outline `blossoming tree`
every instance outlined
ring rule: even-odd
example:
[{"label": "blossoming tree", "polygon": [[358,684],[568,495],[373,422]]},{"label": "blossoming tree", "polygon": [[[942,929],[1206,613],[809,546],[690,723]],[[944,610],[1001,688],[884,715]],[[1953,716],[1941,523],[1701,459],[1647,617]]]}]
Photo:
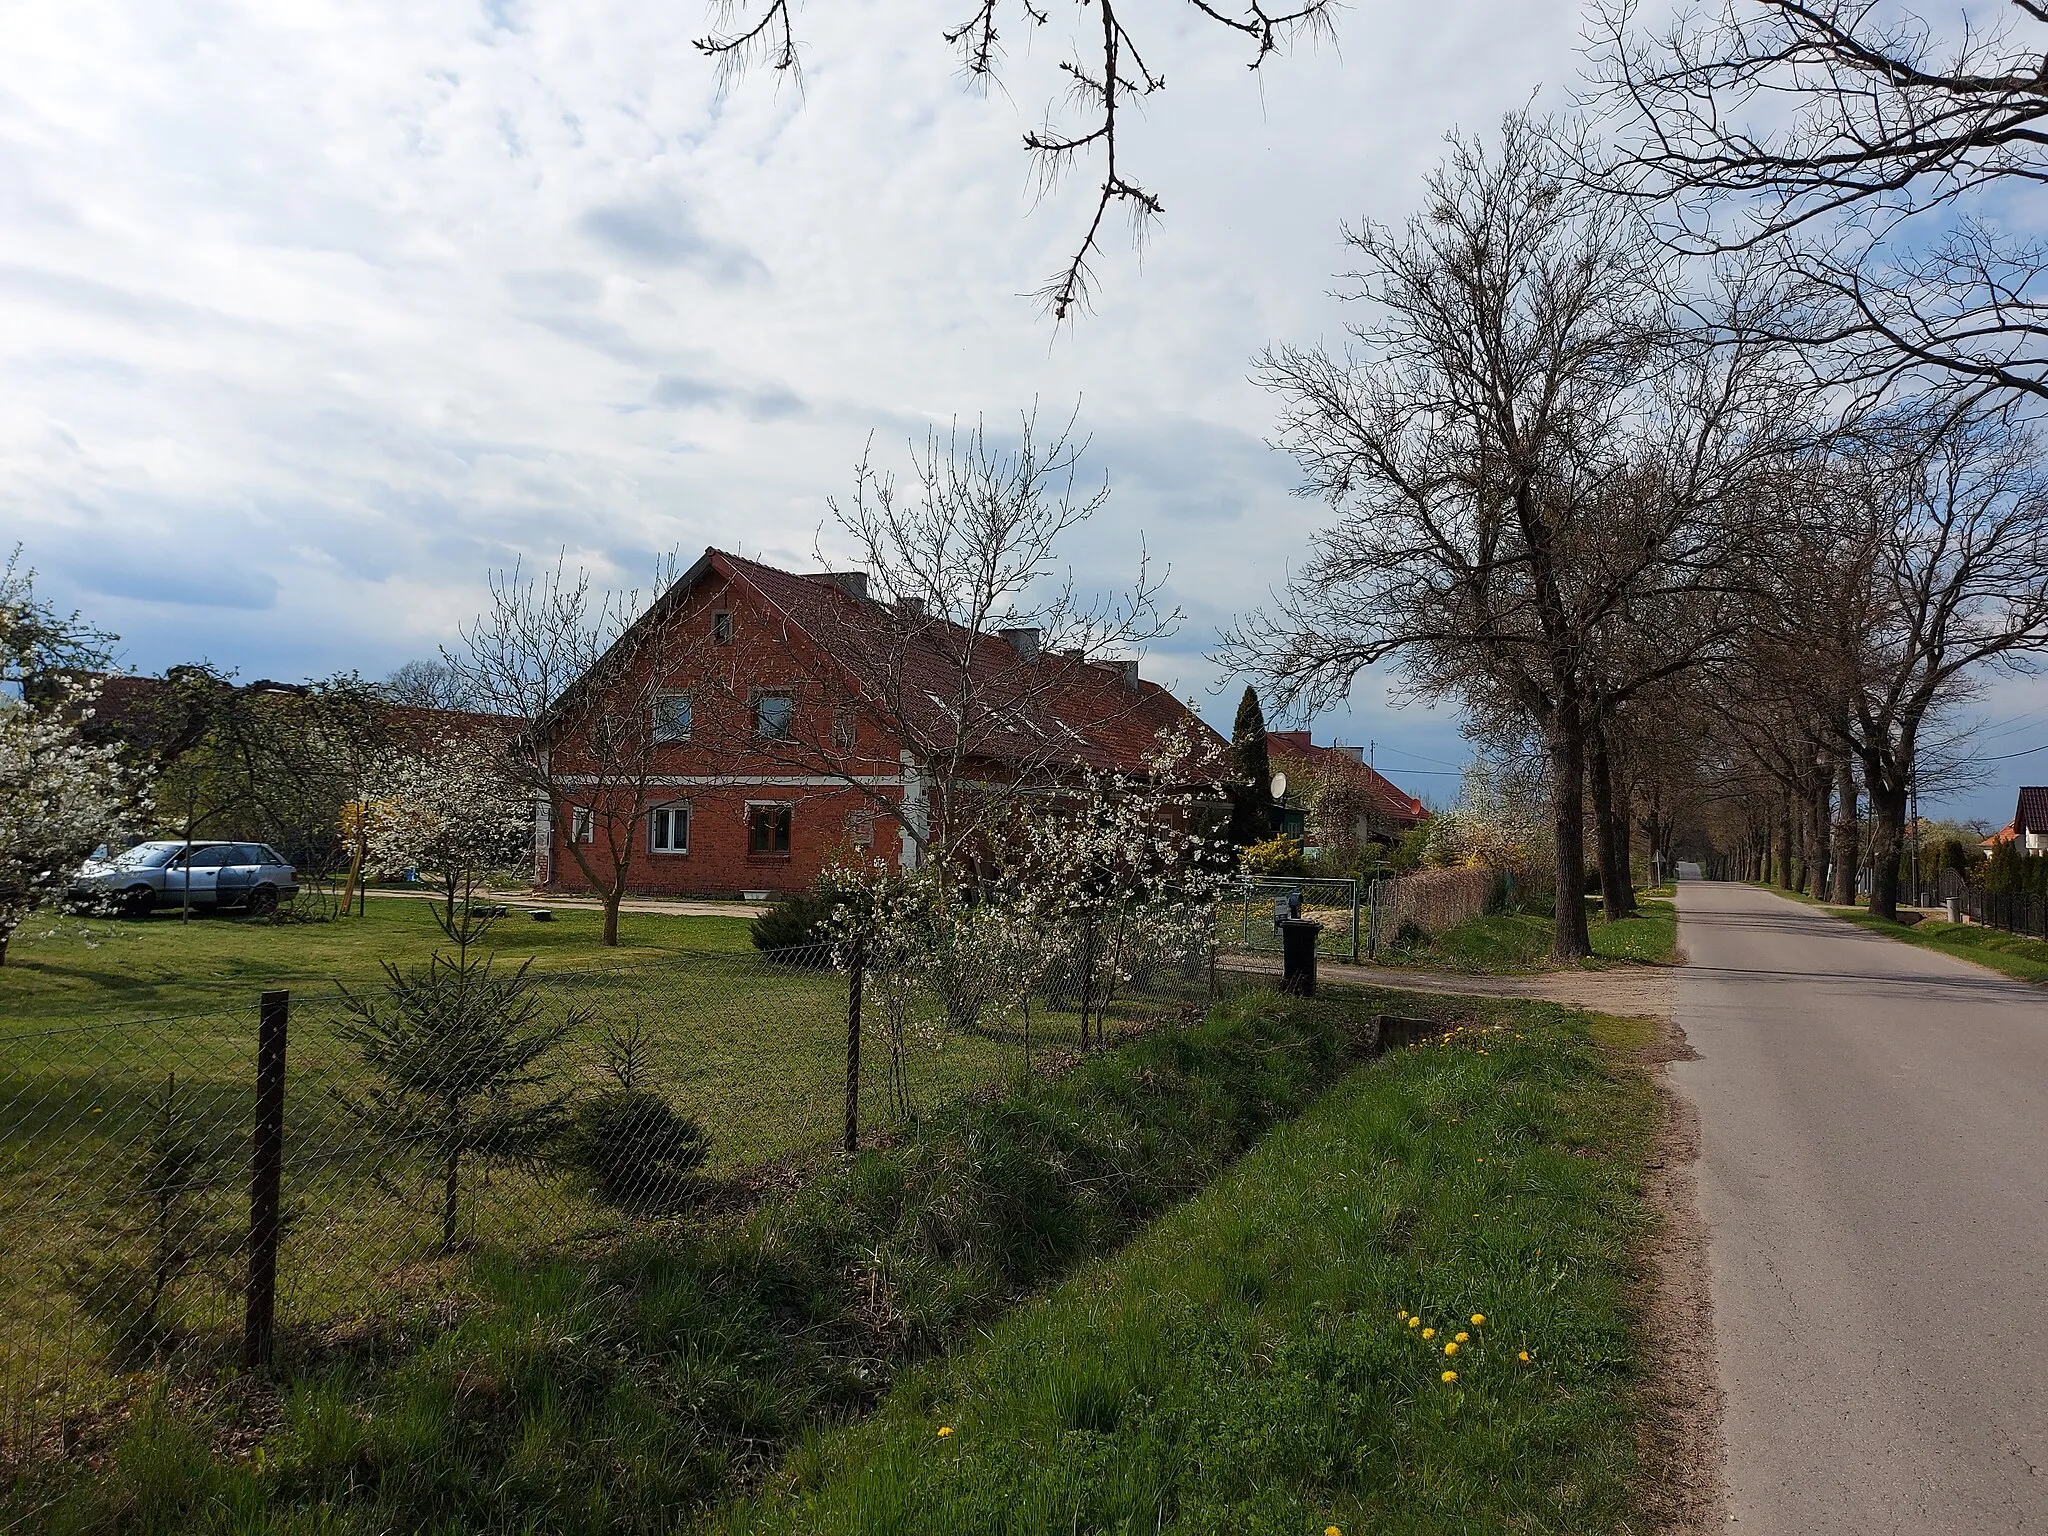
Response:
[{"label": "blossoming tree", "polygon": [[149,803],[143,788],[124,767],[114,745],[88,745],[79,730],[91,712],[92,694],[69,688],[47,706],[0,699],[0,964],[4,964],[10,938],[29,913],[61,896],[79,862],[97,846],[128,831]]}]

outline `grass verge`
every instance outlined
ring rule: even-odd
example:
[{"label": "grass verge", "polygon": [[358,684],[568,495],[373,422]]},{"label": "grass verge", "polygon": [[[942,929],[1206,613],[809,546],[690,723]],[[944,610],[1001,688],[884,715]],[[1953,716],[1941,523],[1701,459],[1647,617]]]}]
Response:
[{"label": "grass verge", "polygon": [[1275,1123],[1303,1109],[1344,1072],[1374,997],[1338,991],[1310,1005],[1259,992],[1218,1007],[1202,1025],[1144,1036],[999,1099],[954,1102],[893,1147],[863,1154],[811,1184],[720,1217],[542,1255],[479,1249],[462,1312],[363,1341],[352,1353],[302,1361],[277,1391],[188,1392],[141,1415],[133,1428],[57,1482],[16,1490],[48,1531],[667,1531],[743,1488],[807,1432],[865,1410],[895,1376],[1196,1192]]},{"label": "grass verge", "polygon": [[1759,886],[1773,894],[1814,906],[1860,928],[1903,942],[1976,963],[2015,979],[2036,984],[2048,984],[2048,942],[1977,924],[1953,924],[1931,917],[1909,926],[1879,917],[1860,907],[1842,907],[1774,886]]},{"label": "grass verge", "polygon": [[[1393,948],[1382,953],[1381,964],[1486,974],[1511,974],[1548,968],[1554,920],[1548,912],[1513,912],[1473,918],[1412,947]],[[1594,954],[1585,964],[1592,969],[1615,964],[1671,963],[1677,954],[1677,916],[1672,900],[1639,895],[1638,915],[1611,923],[1603,917],[1596,902],[1588,902],[1588,928]]]},{"label": "grass verge", "polygon": [[998,1326],[977,1348],[911,1373],[872,1420],[806,1444],[762,1498],[727,1509],[715,1525],[730,1536],[802,1531],[817,1536],[1070,1532],[1591,1532],[1633,1529],[1638,1412],[1631,1317],[1646,1215],[1638,1184],[1658,1113],[1649,1079],[1603,1047],[1646,1045],[1646,1027],[1529,1005],[1491,1011],[1492,1024],[1364,1068],[1114,1259],[1095,1264]]}]

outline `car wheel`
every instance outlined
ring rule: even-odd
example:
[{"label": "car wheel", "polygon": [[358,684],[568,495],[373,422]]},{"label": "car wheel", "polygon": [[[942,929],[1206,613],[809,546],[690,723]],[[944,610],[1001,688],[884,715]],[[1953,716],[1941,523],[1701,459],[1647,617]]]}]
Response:
[{"label": "car wheel", "polygon": [[274,916],[279,906],[279,893],[275,887],[267,885],[255,887],[249,894],[246,905],[246,910],[250,916],[258,918],[268,918]]},{"label": "car wheel", "polygon": [[123,916],[131,918],[142,918],[148,916],[156,904],[156,893],[150,886],[135,886],[122,893],[118,899],[118,907]]}]

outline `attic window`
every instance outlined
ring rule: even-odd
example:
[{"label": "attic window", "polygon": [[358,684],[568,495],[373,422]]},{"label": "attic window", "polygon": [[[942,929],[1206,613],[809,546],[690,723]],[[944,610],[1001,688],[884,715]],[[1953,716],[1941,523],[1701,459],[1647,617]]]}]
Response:
[{"label": "attic window", "polygon": [[713,642],[717,644],[728,644],[732,641],[733,623],[733,616],[731,612],[722,610],[712,613],[711,633]]}]

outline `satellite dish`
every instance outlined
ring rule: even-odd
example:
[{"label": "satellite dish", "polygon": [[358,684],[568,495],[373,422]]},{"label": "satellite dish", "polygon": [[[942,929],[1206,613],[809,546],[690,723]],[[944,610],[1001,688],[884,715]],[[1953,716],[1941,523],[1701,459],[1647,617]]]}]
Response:
[{"label": "satellite dish", "polygon": [[1270,791],[1273,799],[1278,800],[1284,798],[1288,787],[1288,780],[1284,771],[1273,775],[1270,786]]}]

